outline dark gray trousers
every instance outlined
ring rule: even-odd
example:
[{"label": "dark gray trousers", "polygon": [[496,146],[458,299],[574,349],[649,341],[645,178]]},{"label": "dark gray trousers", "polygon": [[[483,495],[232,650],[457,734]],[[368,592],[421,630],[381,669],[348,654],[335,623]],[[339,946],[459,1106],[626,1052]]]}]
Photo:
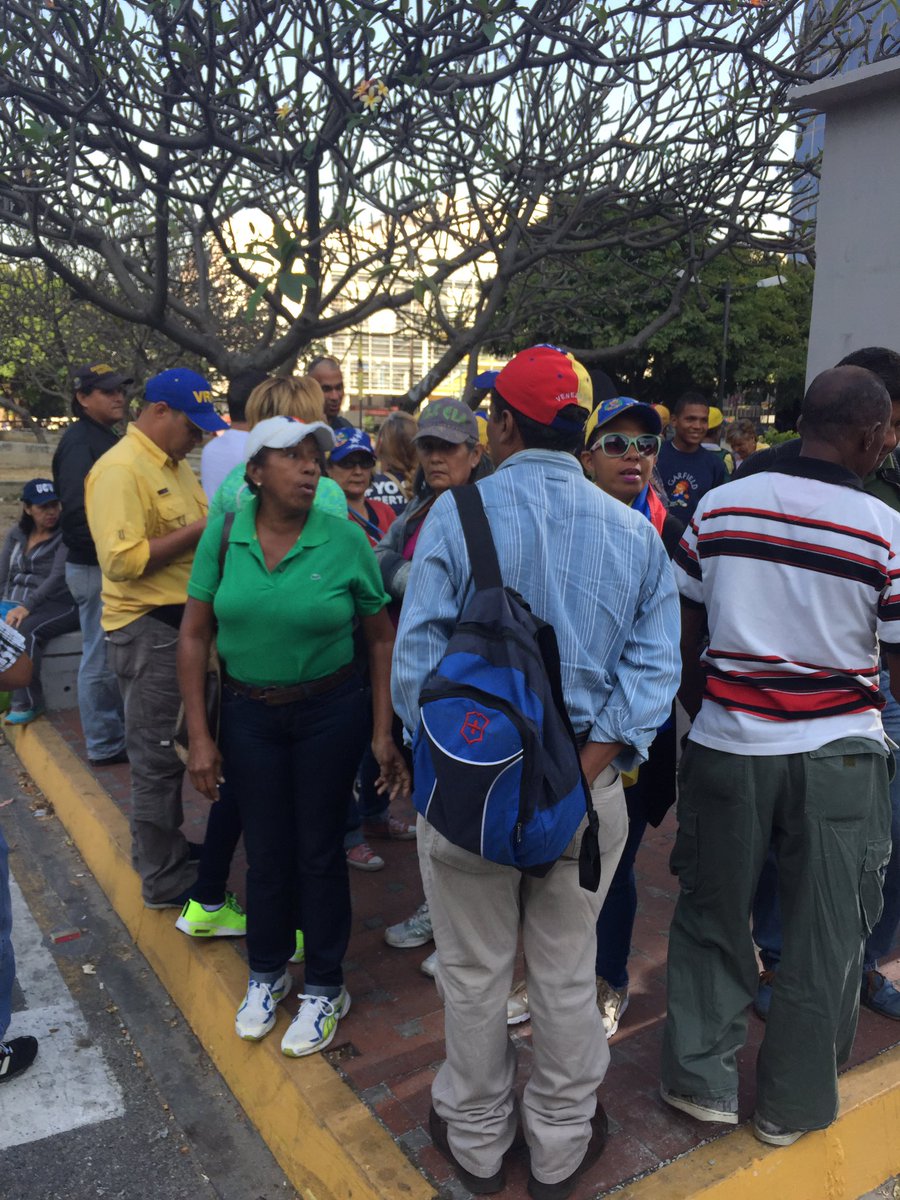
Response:
[{"label": "dark gray trousers", "polygon": [[147,614],[108,635],[108,660],[118,680],[124,704],[126,745],[130,761],[132,788],[132,861],[141,878],[143,899],[150,903],[166,902],[192,886],[196,877],[196,867],[188,862],[189,848],[183,833],[182,785],[185,768],[175,753],[173,739],[180,703],[176,672],[177,630]]},{"label": "dark gray trousers", "polygon": [[736,1056],[745,1041],[749,1007],[757,987],[757,965],[748,922],[757,880],[771,842],[775,846],[784,929],[784,948],[757,1066],[757,1113],[767,1120],[794,1131],[822,1128],[833,1122],[838,1110],[837,1069],[849,1056],[857,1023],[863,943],[881,913],[881,880],[890,851],[889,752],[872,741],[847,737],[806,753],[752,757],[720,752],[689,742],[679,773],[678,831],[670,862],[681,888],[670,932],[668,964],[668,1014],[664,1033],[662,1079],[665,1089],[700,1097],[734,1097],[738,1086]]}]

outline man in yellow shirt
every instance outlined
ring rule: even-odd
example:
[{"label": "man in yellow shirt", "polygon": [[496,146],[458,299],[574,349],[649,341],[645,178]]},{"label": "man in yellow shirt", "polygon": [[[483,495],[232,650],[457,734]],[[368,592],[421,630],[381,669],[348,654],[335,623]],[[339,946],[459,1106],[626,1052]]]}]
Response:
[{"label": "man in yellow shirt", "polygon": [[126,744],[131,765],[133,862],[141,878],[144,903],[151,908],[181,907],[197,874],[182,829],[181,790],[184,769],[173,748],[173,738],[180,701],[175,666],[177,638],[195,549],[206,524],[207,502],[199,482],[184,457],[209,433],[227,428],[213,408],[209,382],[193,371],[175,368],[148,380],[142,410],[119,443],[97,460],[86,480],[85,506],[102,573],[102,625],[107,635],[110,665],[116,674],[124,700]]}]

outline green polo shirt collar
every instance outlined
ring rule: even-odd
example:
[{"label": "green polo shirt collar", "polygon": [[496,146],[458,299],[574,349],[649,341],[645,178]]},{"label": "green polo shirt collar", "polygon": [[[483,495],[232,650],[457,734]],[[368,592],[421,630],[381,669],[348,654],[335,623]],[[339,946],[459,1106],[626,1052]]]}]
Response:
[{"label": "green polo shirt collar", "polygon": [[[252,555],[265,567],[265,561],[261,549],[256,528],[256,521],[258,510],[258,498],[254,495],[249,502],[236,513],[229,537],[229,543],[249,544]],[[330,519],[319,510],[312,508],[309,512],[301,534],[296,543],[280,562],[280,565],[288,562],[303,550],[325,544],[329,539],[327,524]]]}]

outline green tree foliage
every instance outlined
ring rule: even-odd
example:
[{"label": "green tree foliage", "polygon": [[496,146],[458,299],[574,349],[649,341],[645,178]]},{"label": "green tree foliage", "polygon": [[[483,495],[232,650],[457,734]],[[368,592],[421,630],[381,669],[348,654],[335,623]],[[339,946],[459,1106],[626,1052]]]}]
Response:
[{"label": "green tree foliage", "polygon": [[[787,106],[789,88],[839,68],[861,39],[846,35],[855,17],[877,20],[886,0],[843,0],[839,31],[824,10],[808,14],[805,0],[698,5],[695,0],[605,0],[391,0],[3,0],[0,17],[0,257],[40,264],[75,296],[118,319],[152,331],[227,376],[252,365],[269,371],[293,363],[306,348],[379,312],[424,309],[445,350],[433,371],[410,390],[413,403],[485,339],[514,280],[549,256],[619,249],[649,255],[675,246],[687,280],[734,245],[786,251],[796,239],[770,217],[786,210],[798,168],[783,159],[783,136],[795,121]],[[631,341],[636,349],[678,312],[687,282]],[[466,270],[475,279],[461,308],[452,284]]]}]

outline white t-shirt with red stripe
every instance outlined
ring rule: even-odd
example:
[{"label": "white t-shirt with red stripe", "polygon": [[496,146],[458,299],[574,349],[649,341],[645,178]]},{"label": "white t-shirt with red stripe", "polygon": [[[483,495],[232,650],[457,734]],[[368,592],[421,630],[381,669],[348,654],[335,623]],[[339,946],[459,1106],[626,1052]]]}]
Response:
[{"label": "white t-shirt with red stripe", "polygon": [[706,607],[711,641],[703,657],[707,672],[706,693],[689,738],[703,745],[736,754],[761,755],[805,752],[842,737],[860,736],[884,744],[880,708],[878,641],[900,648],[900,513],[862,491],[859,479],[843,467],[802,456],[769,471],[731,482],[703,496],[674,556],[675,575],[682,597]]}]

